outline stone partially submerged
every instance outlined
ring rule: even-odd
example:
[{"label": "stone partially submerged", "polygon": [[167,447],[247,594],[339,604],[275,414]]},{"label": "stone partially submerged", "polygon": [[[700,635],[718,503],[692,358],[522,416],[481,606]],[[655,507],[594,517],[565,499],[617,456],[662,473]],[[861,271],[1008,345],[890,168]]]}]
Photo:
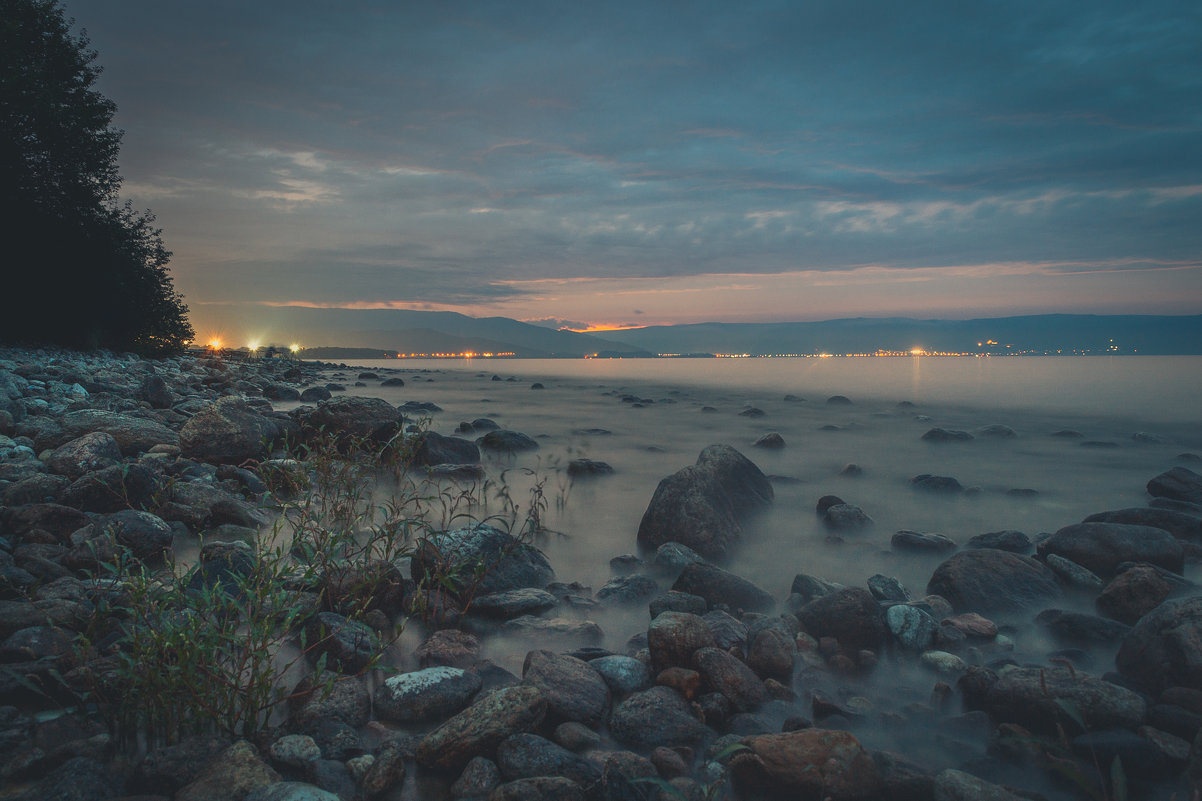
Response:
[{"label": "stone partially submerged", "polygon": [[775,496],[770,481],[753,463],[732,447],[725,445],[710,445],[702,451],[696,463],[662,480],[658,486],[641,521],[637,538],[640,547],[650,551],[668,542],[682,543],[708,559],[722,560],[742,538],[741,522],[750,514],[771,504]]}]

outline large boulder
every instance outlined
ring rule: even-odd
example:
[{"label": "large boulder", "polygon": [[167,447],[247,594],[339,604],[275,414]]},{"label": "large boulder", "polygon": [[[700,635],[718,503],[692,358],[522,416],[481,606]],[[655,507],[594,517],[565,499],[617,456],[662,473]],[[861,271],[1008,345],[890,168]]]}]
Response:
[{"label": "large boulder", "polygon": [[720,693],[728,699],[735,710],[742,711],[753,711],[769,700],[768,692],[764,684],[750,667],[726,651],[713,647],[698,649],[693,655],[693,666],[701,676],[703,685],[708,691]]},{"label": "large boulder", "polygon": [[544,650],[534,650],[527,654],[523,667],[523,682],[538,688],[547,701],[548,714],[553,721],[575,721],[594,727],[601,722],[608,707],[610,698],[609,688],[602,676],[586,662],[575,657]]},{"label": "large boulder", "polygon": [[941,596],[949,602],[957,612],[1000,613],[1013,613],[1040,606],[1063,597],[1053,572],[1042,563],[1030,557],[994,549],[965,550],[953,555],[937,567],[928,583],[927,593]]},{"label": "large boulder", "polygon": [[482,681],[478,674],[453,667],[435,666],[389,677],[374,692],[374,708],[380,719],[404,723],[420,722],[445,718],[464,709],[481,687]]},{"label": "large boulder", "polygon": [[1137,525],[1163,529],[1179,539],[1195,542],[1202,542],[1202,517],[1174,510],[1151,507],[1135,507],[1098,513],[1085,518],[1084,522],[1102,522]]},{"label": "large boulder", "polygon": [[702,618],[691,613],[671,611],[664,611],[652,620],[647,633],[648,645],[653,671],[659,672],[670,667],[687,667],[691,665],[693,653],[701,648],[715,646],[715,640],[710,628]]},{"label": "large boulder", "polygon": [[480,460],[479,447],[473,442],[464,438],[445,436],[429,430],[423,435],[413,454],[413,464],[420,466],[433,466],[443,464],[478,464]]},{"label": "large boulder", "polygon": [[1169,687],[1178,686],[1202,690],[1202,597],[1195,597],[1166,601],[1141,618],[1123,640],[1115,659],[1119,672],[1138,686],[1152,693],[1157,693]]},{"label": "large boulder", "polygon": [[540,777],[561,777],[569,779],[584,787],[591,787],[601,781],[601,769],[597,764],[533,733],[517,733],[505,739],[498,747],[496,763],[503,777],[510,781]]},{"label": "large boulder", "polygon": [[1139,562],[1152,564],[1180,574],[1184,567],[1184,551],[1180,542],[1170,533],[1162,529],[1146,526],[1099,522],[1088,522],[1068,526],[1060,529],[1037,546],[1039,556],[1057,555],[1069,560],[1103,577],[1113,577],[1119,565],[1128,562]]},{"label": "large boulder", "polygon": [[120,446],[112,435],[102,431],[95,431],[70,441],[53,450],[43,461],[50,472],[73,479],[77,479],[90,472],[114,465],[120,461],[122,457]]},{"label": "large boulder", "polygon": [[282,433],[280,422],[256,412],[240,397],[228,396],[219,399],[191,417],[180,431],[179,442],[182,456],[214,464],[236,464],[253,459],[260,459],[266,455],[271,444]]},{"label": "large boulder", "polygon": [[389,441],[400,428],[403,417],[400,411],[383,399],[357,396],[343,396],[319,403],[316,409],[306,415],[301,422],[304,434],[311,438],[323,432],[343,443],[351,443],[357,440],[367,440],[380,443]]},{"label": "large boulder", "polygon": [[670,590],[686,593],[704,598],[711,606],[721,603],[737,609],[758,612],[769,611],[774,605],[774,600],[770,594],[745,579],[730,572],[706,563],[693,563],[686,566],[672,586]]},{"label": "large boulder", "polygon": [[680,542],[709,559],[724,559],[743,536],[740,522],[745,516],[772,503],[774,495],[771,483],[758,467],[732,447],[724,445],[710,445],[702,451],[695,465],[684,468],[660,482],[641,521],[637,538],[642,549],[653,550],[667,542]]},{"label": "large boulder", "polygon": [[1013,667],[1000,671],[997,681],[987,690],[984,699],[985,710],[996,723],[1013,723],[1033,731],[1054,734],[1061,729],[1075,733],[1081,733],[1080,723],[1084,723],[1086,730],[1097,730],[1109,728],[1134,728],[1142,723],[1147,712],[1146,703],[1137,692],[1068,668]]},{"label": "large boulder", "polygon": [[817,801],[828,798],[835,801],[876,798],[883,782],[871,756],[854,735],[845,731],[810,728],[781,734],[756,735],[744,738],[741,743],[749,750],[735,756],[730,765],[735,785],[741,792],[754,797],[790,798],[799,801]]},{"label": "large boulder", "polygon": [[459,593],[469,592],[474,595],[497,593],[527,587],[544,588],[555,576],[545,556],[537,549],[487,524],[479,523],[472,527],[435,533],[420,541],[411,561],[411,575],[415,581],[439,581],[446,577]]},{"label": "large boulder", "polygon": [[118,444],[123,455],[131,456],[140,454],[159,444],[179,445],[179,435],[166,425],[156,420],[97,409],[85,409],[67,413],[61,419],[61,430],[45,439],[38,437],[36,449],[56,448],[72,440],[92,432],[103,432],[109,434]]},{"label": "large boulder", "polygon": [[695,744],[705,738],[710,731],[676,691],[666,686],[657,686],[645,691],[632,694],[615,708],[610,718],[610,733],[620,742],[637,749],[651,749],[663,746],[670,747]]},{"label": "large boulder", "polygon": [[547,711],[547,700],[537,688],[529,685],[519,685],[499,689],[480,698],[473,704],[425,736],[417,748],[416,759],[420,766],[438,770],[460,770],[475,757],[493,758],[500,743],[514,734],[534,731],[541,723]]},{"label": "large boulder", "polygon": [[1167,498],[1202,505],[1202,476],[1194,471],[1182,466],[1176,466],[1148,481],[1147,488],[1149,495],[1159,498]]},{"label": "large boulder", "polygon": [[815,638],[834,637],[844,652],[854,654],[863,649],[878,651],[883,641],[886,630],[880,606],[873,596],[866,590],[858,588],[841,589],[816,598],[799,609],[797,616],[806,632]]}]

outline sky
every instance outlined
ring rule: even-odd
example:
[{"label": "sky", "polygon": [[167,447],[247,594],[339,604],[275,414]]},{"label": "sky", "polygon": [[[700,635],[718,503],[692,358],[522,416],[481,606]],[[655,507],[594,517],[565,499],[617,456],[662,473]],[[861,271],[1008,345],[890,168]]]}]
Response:
[{"label": "sky", "polygon": [[171,271],[199,331],[234,328],[281,305],[448,310],[581,328],[720,321],[796,321],[858,316],[965,318],[1048,312],[1202,314],[1202,4],[1185,0],[994,2],[859,0],[780,2],[388,2],[64,0],[64,9],[89,34],[104,71],[97,87],[118,105],[124,197],[155,212],[172,257]]}]

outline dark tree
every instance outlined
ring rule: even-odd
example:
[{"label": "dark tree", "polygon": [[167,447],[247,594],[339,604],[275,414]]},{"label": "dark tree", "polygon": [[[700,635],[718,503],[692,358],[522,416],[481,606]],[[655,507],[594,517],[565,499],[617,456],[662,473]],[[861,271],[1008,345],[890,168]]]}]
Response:
[{"label": "dark tree", "polygon": [[121,183],[117,160],[122,132],[111,125],[116,105],[93,88],[100,71],[85,32],[76,37],[57,0],[0,0],[0,231],[0,260],[6,265],[0,277],[0,341],[15,343],[52,343],[75,347],[131,350],[154,355],[179,351],[193,335],[185,307],[166,268],[170,257],[150,212],[139,212],[117,198]]}]

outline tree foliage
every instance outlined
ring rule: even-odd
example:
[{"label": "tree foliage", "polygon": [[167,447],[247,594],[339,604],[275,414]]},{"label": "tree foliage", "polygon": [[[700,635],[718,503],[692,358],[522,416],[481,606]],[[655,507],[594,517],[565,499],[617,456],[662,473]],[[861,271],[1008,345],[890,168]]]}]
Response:
[{"label": "tree foliage", "polygon": [[138,212],[118,198],[121,182],[117,162],[122,132],[111,125],[117,106],[93,87],[101,71],[85,32],[75,37],[57,0],[0,0],[0,223],[4,228],[0,257],[7,263],[0,287],[0,341],[119,349],[159,355],[180,350],[193,334],[182,298],[175,290],[166,265],[170,257],[150,212]]}]

